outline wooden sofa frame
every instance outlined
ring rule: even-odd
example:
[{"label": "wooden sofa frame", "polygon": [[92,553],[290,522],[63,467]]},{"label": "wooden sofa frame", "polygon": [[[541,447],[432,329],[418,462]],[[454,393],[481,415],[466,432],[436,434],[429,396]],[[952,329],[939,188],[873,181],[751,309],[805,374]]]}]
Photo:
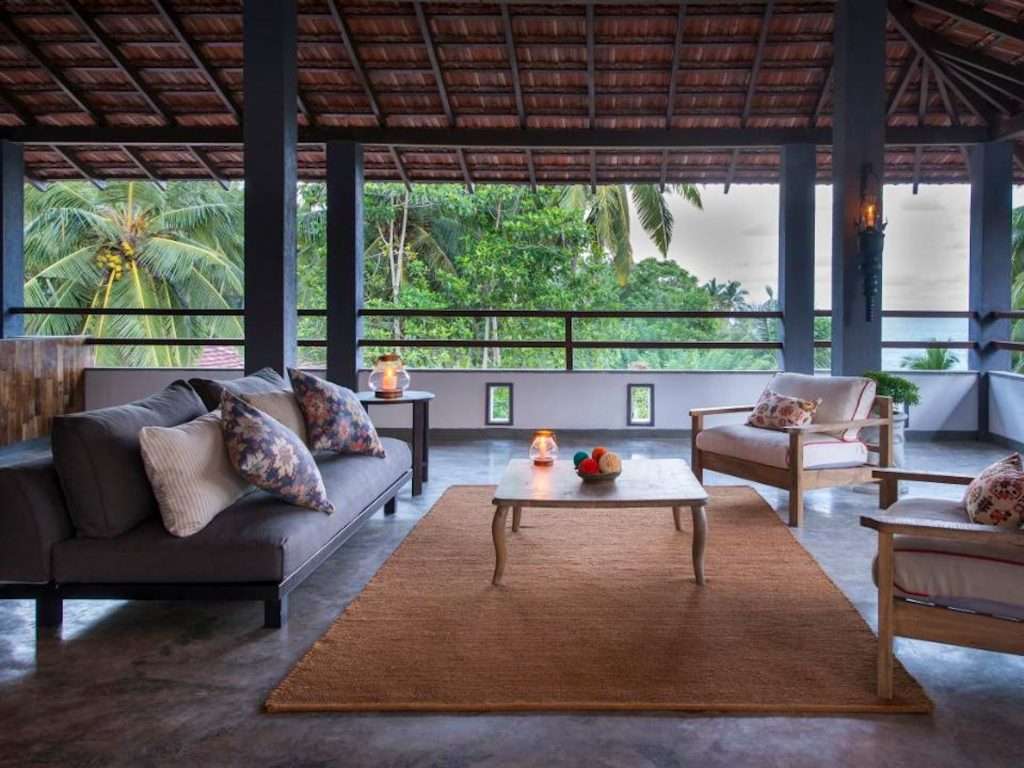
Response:
[{"label": "wooden sofa frame", "polygon": [[[896,596],[894,584],[894,535],[900,535],[992,545],[1008,545],[1024,547],[1024,531],[977,524],[910,518],[862,516],[860,523],[878,532],[877,580],[878,584],[878,651],[877,684],[879,698],[891,699],[893,695],[893,641],[896,636],[1013,654],[1024,655],[1024,621],[945,607]],[[892,495],[888,497],[895,501],[895,488],[901,480],[947,484],[968,485],[974,477],[968,475],[880,469],[873,472],[883,487],[889,486]]]},{"label": "wooden sofa frame", "polygon": [[[753,411],[754,405],[699,408],[690,410],[692,422],[691,442],[692,452],[692,470],[698,481],[703,482],[703,470],[709,469],[789,491],[789,526],[800,527],[803,523],[804,511],[803,492],[815,489],[876,482],[872,465],[838,468],[805,469],[803,465],[803,444],[806,436],[814,433],[837,432],[856,428],[879,427],[879,445],[868,447],[879,454],[879,467],[890,467],[892,458],[892,398],[879,396],[874,399],[872,410],[878,417],[842,422],[813,424],[785,429],[790,439],[790,466],[785,469],[699,449],[697,445],[697,437],[704,428],[704,419],[709,416],[740,413]],[[896,487],[880,483],[880,507],[885,508],[896,500]]]},{"label": "wooden sofa frame", "polygon": [[63,599],[263,601],[264,607],[264,624],[265,628],[280,629],[287,623],[289,595],[361,528],[377,510],[383,509],[385,515],[393,515],[397,509],[397,495],[413,474],[410,469],[405,471],[346,525],[329,539],[298,568],[280,582],[180,582],[166,583],[158,582],[82,583],[78,582],[20,583],[0,584],[0,599],[35,599],[37,629],[60,627],[63,620]]}]

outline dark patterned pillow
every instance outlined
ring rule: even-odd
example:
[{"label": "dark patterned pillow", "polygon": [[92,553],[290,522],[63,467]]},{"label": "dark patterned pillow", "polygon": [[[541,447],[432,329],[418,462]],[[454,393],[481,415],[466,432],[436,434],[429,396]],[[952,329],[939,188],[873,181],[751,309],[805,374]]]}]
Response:
[{"label": "dark patterned pillow", "polygon": [[1020,454],[1015,453],[991,465],[981,472],[969,485],[965,494],[964,503],[969,519],[976,524],[990,525],[1011,528],[1024,527],[1024,468]]},{"label": "dark patterned pillow", "polygon": [[330,514],[334,512],[334,506],[328,498],[320,472],[312,455],[297,435],[290,429],[226,390],[222,395],[221,406],[223,435],[230,461],[241,476],[257,487],[291,503]]},{"label": "dark patterned pillow", "polygon": [[340,453],[367,454],[382,458],[386,455],[383,445],[365,409],[356,396],[351,390],[296,369],[288,369],[294,394],[305,419],[309,449],[316,451],[331,451]]},{"label": "dark patterned pillow", "polygon": [[815,412],[821,400],[814,401],[791,397],[774,392],[770,389],[766,389],[760,397],[747,421],[747,425],[767,429],[783,430],[788,427],[798,427],[811,423]]}]

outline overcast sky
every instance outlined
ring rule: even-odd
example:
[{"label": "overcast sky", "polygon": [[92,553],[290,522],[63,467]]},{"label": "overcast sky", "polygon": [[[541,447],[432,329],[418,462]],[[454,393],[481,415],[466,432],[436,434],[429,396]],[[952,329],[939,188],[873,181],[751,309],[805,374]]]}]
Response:
[{"label": "overcast sky", "polygon": [[[921,186],[916,197],[908,184],[885,186],[885,213],[887,220],[883,301],[886,309],[967,310],[967,276],[969,189],[967,185]],[[750,293],[752,302],[766,299],[765,286],[777,286],[778,188],[773,185],[734,185],[727,196],[720,185],[700,187],[705,209],[699,212],[678,196],[671,196],[671,207],[676,221],[669,255],[704,282],[714,277],[720,282],[738,279]],[[831,240],[831,186],[816,187],[816,308],[830,308]],[[636,260],[660,256],[633,215],[631,235]],[[1024,205],[1024,187],[1014,188],[1014,206]]]}]

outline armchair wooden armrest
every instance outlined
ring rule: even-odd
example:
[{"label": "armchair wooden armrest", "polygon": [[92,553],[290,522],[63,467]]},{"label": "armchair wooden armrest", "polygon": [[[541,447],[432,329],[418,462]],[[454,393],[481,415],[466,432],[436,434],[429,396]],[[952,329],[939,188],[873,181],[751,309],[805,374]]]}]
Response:
[{"label": "armchair wooden armrest", "polygon": [[985,544],[1007,544],[1024,547],[1024,530],[962,522],[893,516],[880,517],[872,516],[862,516],[859,521],[862,526],[876,530],[879,534],[898,535],[911,535],[930,538]]},{"label": "armchair wooden armrest", "polygon": [[697,408],[692,409],[688,412],[691,417],[702,416],[708,416],[737,413],[752,411],[755,406],[752,404],[748,405],[739,405],[715,407]]},{"label": "armchair wooden armrest", "polygon": [[856,429],[875,426],[882,426],[891,424],[891,418],[867,418],[865,419],[853,420],[844,422],[824,423],[815,423],[799,426],[786,427],[785,431],[791,434],[797,432],[804,434],[835,432],[839,432],[851,429]]},{"label": "armchair wooden armrest", "polygon": [[909,481],[928,482],[944,484],[967,485],[975,479],[973,475],[908,470],[895,468],[881,468],[873,471],[873,476],[878,479],[887,479],[895,481]]}]

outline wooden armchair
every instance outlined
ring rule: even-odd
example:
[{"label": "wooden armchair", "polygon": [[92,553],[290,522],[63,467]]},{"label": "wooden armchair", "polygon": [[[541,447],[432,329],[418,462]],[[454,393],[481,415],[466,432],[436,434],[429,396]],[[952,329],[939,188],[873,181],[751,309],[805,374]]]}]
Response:
[{"label": "wooden armchair", "polygon": [[[709,416],[753,411],[753,405],[691,409],[692,471],[702,482],[704,469],[709,469],[789,491],[789,525],[797,527],[803,524],[803,492],[813,489],[874,482],[873,467],[867,460],[870,450],[878,454],[878,466],[890,467],[892,454],[892,400],[886,397],[874,397],[869,411],[876,416],[815,423],[781,432],[740,425],[706,428],[704,419]],[[857,440],[845,440],[837,436],[866,427],[879,427],[878,444],[869,445]],[[798,387],[808,384],[808,380],[818,378],[812,386],[822,387],[821,378],[781,373],[778,378],[785,377],[785,386]],[[895,485],[882,484],[880,488],[880,507],[884,508],[896,500]],[[810,399],[814,396],[780,387],[776,391]],[[851,387],[867,380],[844,379]]]},{"label": "wooden armchair", "polygon": [[[861,517],[861,525],[878,531],[878,552],[875,563],[875,576],[878,588],[878,695],[887,699],[893,696],[893,639],[897,636],[1015,654],[1024,655],[1024,531],[970,523],[960,501],[909,496],[892,504],[885,515]],[[965,485],[971,482],[972,476],[879,469],[873,473],[883,486],[893,489],[900,480]]]}]

